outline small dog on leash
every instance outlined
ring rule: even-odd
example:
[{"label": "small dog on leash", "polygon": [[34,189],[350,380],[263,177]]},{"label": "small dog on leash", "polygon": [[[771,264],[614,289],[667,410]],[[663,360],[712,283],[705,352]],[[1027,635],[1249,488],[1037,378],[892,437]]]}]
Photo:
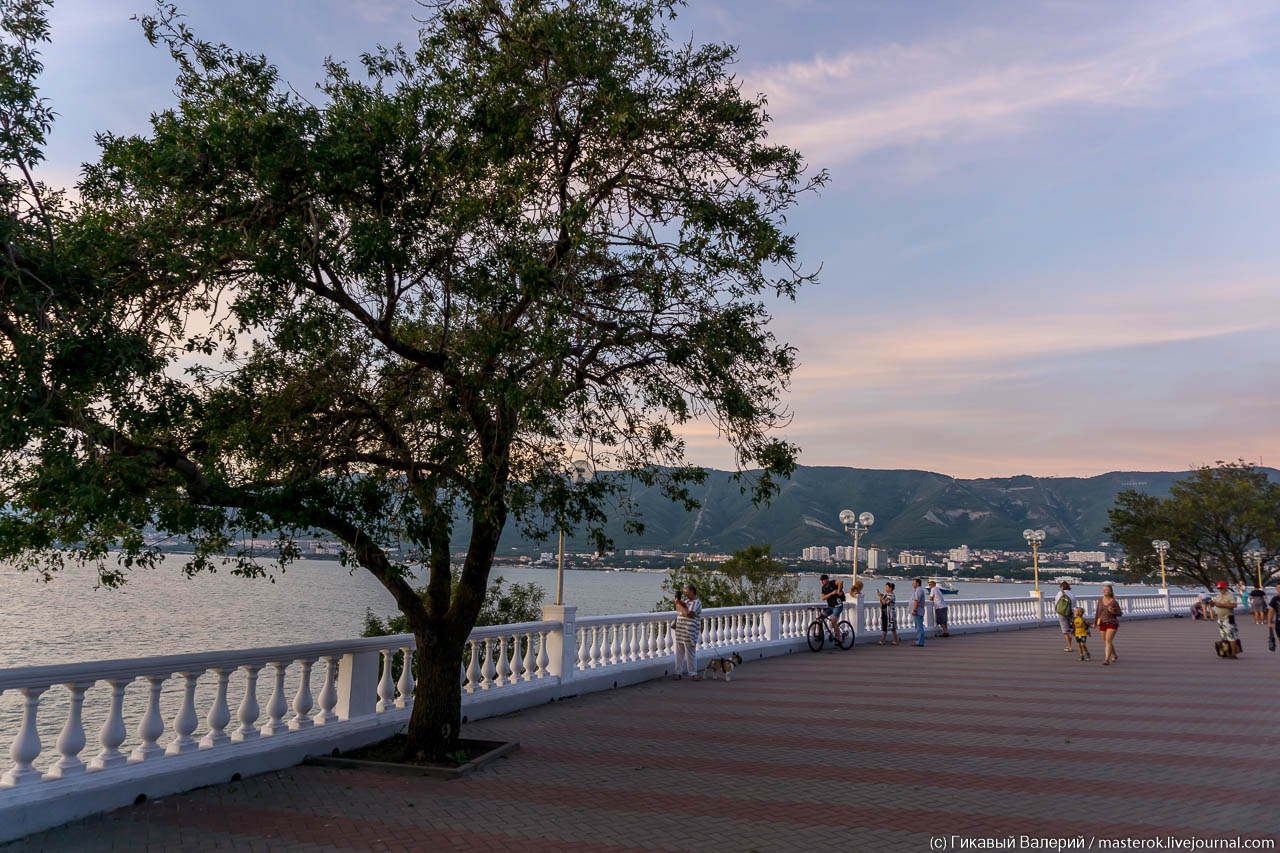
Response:
[{"label": "small dog on leash", "polygon": [[705,678],[710,679],[717,673],[722,674],[725,681],[730,681],[732,672],[735,667],[743,663],[742,657],[737,652],[733,652],[729,658],[718,657],[711,660],[707,663],[704,673]]}]

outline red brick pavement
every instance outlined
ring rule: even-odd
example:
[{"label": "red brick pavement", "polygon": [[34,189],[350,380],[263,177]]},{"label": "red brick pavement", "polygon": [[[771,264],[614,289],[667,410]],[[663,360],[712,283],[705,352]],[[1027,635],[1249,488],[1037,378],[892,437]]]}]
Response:
[{"label": "red brick pavement", "polygon": [[1128,623],[1118,635],[1119,664],[1107,668],[1064,654],[1054,630],[958,636],[920,648],[860,646],[851,652],[802,653],[746,664],[731,683],[659,682],[573,699],[470,725],[469,735],[519,739],[522,749],[475,776],[452,782],[305,766],[174,796],[52,830],[0,849],[16,851],[178,850],[349,851],[636,851],[640,850],[773,851],[836,849],[927,851],[932,838],[1021,836],[1071,838],[1276,838],[1280,831],[1280,740],[1270,725],[1280,690],[1280,655],[1266,653],[1261,631],[1241,626],[1249,652],[1234,662],[1212,655],[1213,626],[1184,619]]}]

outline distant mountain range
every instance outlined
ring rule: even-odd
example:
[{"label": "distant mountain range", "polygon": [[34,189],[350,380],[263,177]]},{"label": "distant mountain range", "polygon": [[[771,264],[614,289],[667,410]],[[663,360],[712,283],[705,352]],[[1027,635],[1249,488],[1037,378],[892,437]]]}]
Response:
[{"label": "distant mountain range", "polygon": [[[872,512],[877,520],[862,544],[894,549],[914,548],[937,549],[966,544],[975,548],[1025,549],[1021,531],[1029,526],[1046,530],[1046,549],[1094,549],[1106,539],[1107,512],[1119,491],[1130,487],[1158,495],[1166,495],[1171,484],[1190,472],[1114,472],[1088,478],[1015,476],[1007,478],[960,479],[926,471],[865,469],[842,467],[800,467],[768,506],[756,508],[723,471],[712,471],[700,491],[701,510],[691,513],[663,498],[657,490],[635,485],[629,498],[646,524],[643,535],[624,534],[620,520],[610,531],[617,548],[657,548],[684,551],[730,552],[752,543],[771,543],[776,554],[793,554],[810,545],[829,546],[852,544],[836,518],[841,509]],[[522,541],[510,524],[499,553],[537,548],[539,544]],[[590,550],[585,538],[576,537],[566,541],[566,550]],[[1266,469],[1273,479],[1280,477],[1278,470]]]}]

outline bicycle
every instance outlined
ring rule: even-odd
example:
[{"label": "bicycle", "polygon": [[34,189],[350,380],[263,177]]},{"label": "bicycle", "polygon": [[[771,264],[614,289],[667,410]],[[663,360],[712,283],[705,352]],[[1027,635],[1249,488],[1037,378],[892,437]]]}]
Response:
[{"label": "bicycle", "polygon": [[853,647],[856,638],[853,626],[847,619],[841,618],[836,626],[840,635],[837,639],[830,626],[830,618],[820,613],[809,625],[806,633],[809,647],[814,652],[820,652],[828,639],[842,649],[847,650]]}]

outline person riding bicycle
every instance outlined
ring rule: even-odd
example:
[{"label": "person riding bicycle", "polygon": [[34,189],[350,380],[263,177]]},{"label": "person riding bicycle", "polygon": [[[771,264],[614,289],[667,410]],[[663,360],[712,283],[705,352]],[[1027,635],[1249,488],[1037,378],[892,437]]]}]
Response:
[{"label": "person riding bicycle", "polygon": [[845,593],[843,587],[843,582],[830,579],[828,575],[822,573],[820,577],[821,585],[821,596],[824,602],[823,615],[829,618],[833,637],[839,637],[839,630],[838,623],[844,608]]}]

